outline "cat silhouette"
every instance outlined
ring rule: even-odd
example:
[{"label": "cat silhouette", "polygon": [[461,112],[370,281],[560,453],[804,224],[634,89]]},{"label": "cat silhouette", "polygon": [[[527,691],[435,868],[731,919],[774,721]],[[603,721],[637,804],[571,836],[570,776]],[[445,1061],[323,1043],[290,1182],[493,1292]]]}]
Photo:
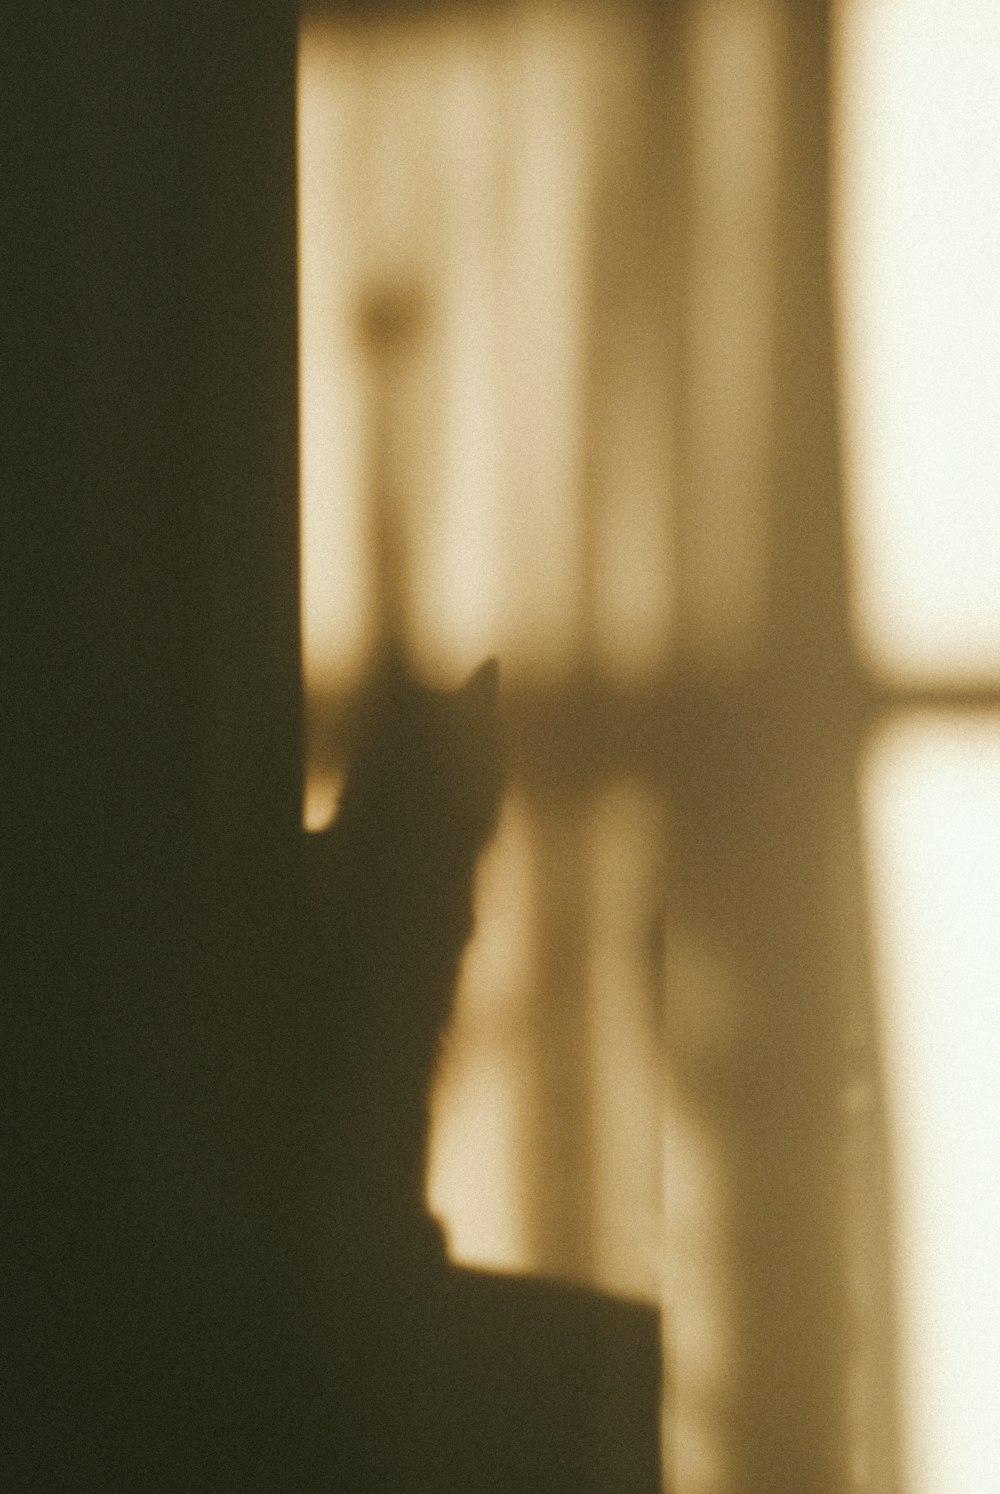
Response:
[{"label": "cat silhouette", "polygon": [[496,827],[503,787],[498,663],[487,660],[459,690],[437,691],[416,681],[398,657],[390,654],[376,671],[357,712],[353,747],[336,819],[328,831],[303,837],[303,897],[297,1206],[290,1232],[305,1283],[299,1325],[311,1384],[304,1440],[314,1461],[298,1475],[304,1487],[443,1494],[657,1494],[661,1487],[659,1451],[660,1351],[656,1312],[569,1284],[458,1266],[447,1257],[444,1234],[424,1204],[431,1085],[453,1006],[462,953],[472,930],[476,862]]}]

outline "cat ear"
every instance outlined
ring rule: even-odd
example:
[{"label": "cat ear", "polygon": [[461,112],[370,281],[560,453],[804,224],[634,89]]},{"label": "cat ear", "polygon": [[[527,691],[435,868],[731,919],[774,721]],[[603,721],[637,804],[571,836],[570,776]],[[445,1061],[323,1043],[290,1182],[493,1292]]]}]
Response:
[{"label": "cat ear", "polygon": [[494,706],[497,700],[499,689],[499,664],[496,657],[490,657],[477,668],[460,692],[468,699],[483,705]]}]

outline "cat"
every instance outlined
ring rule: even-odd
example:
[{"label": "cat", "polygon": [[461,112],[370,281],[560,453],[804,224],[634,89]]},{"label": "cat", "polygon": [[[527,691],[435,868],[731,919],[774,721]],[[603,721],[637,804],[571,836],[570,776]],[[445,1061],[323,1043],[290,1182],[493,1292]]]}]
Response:
[{"label": "cat", "polygon": [[334,1153],[340,1197],[364,1231],[391,1217],[396,1233],[404,1220],[416,1227],[422,1215],[429,1100],[438,1053],[452,1013],[460,960],[472,929],[475,866],[496,826],[503,784],[499,726],[497,661],[488,659],[457,691],[436,690],[416,682],[395,653],[384,660],[358,710],[354,744],[336,818],[330,830],[307,838],[307,894],[313,951],[330,1057],[329,1126],[351,1142]]},{"label": "cat", "polygon": [[443,1232],[424,1203],[431,1087],[454,1004],[462,954],[473,927],[476,866],[497,825],[504,783],[498,664],[488,659],[458,690],[438,691],[416,681],[396,654],[385,658],[363,696],[338,812],[330,830],[304,838],[303,1026],[301,1041],[300,1186],[311,1201],[294,1232],[308,1247],[305,1333],[312,1333],[314,1463],[300,1479],[306,1487],[417,1494],[570,1494],[659,1494],[659,1351],[656,1313],[577,1287],[456,1266],[448,1259]]}]

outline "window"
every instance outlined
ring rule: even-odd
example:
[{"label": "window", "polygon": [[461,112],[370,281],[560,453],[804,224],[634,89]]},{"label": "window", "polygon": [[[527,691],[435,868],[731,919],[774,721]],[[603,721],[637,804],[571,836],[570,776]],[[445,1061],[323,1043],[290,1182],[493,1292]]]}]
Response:
[{"label": "window", "polygon": [[904,1489],[916,1494],[992,1488],[1000,1462],[997,1369],[1000,1359],[1000,1320],[992,1304],[1000,1142],[997,902],[1000,891],[1000,427],[1000,300],[996,276],[1000,247],[1000,15],[987,4],[866,3],[854,0],[840,11],[840,244],[856,633],[870,682],[872,713],[860,782],[867,840],[891,1149]]}]

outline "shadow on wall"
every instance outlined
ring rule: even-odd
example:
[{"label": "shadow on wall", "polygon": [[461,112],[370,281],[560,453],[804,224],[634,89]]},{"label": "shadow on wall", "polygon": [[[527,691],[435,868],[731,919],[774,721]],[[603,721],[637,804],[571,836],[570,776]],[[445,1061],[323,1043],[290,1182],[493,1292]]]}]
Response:
[{"label": "shadow on wall", "polygon": [[[437,723],[453,709],[405,682],[375,687],[350,856],[337,849],[355,813],[347,796],[340,834],[311,842],[297,833],[295,720],[292,99],[294,34],[284,7],[261,2],[236,27],[226,9],[103,7],[104,33],[73,21],[57,63],[31,38],[37,89],[17,95],[52,175],[26,191],[35,304],[19,365],[26,520],[16,550],[14,661],[4,699],[19,740],[9,747],[13,831],[2,847],[11,939],[3,1094],[18,1155],[5,1186],[11,1307],[9,1488],[283,1489],[384,1487],[639,1490],[656,1487],[656,1316],[589,1291],[454,1267],[420,1199],[429,1070],[467,928],[471,868],[494,809],[488,672],[471,691],[487,742],[441,741]],[[847,1456],[848,1303],[838,1234],[842,1025],[836,856],[845,839],[849,899],[852,740],[836,710],[842,591],[824,253],[825,9],[788,4],[707,6],[691,41],[687,7],[654,7],[641,140],[660,192],[641,196],[669,227],[662,260],[696,299],[639,284],[607,223],[591,291],[644,338],[610,338],[616,400],[601,401],[605,368],[590,371],[581,469],[562,435],[521,450],[528,528],[513,571],[533,598],[520,641],[562,650],[533,561],[562,553],[539,487],[558,453],[559,493],[609,524],[568,547],[585,576],[624,553],[622,575],[659,573],[657,507],[636,505],[638,544],[617,530],[619,462],[630,471],[630,411],[669,409],[679,451],[666,477],[649,450],[628,492],[677,493],[677,667],[660,674],[661,603],[615,613],[627,586],[596,589],[614,600],[605,634],[571,597],[585,664],[516,706],[520,760],[542,762],[548,803],[578,809],[581,743],[616,768],[644,743],[671,782],[652,798],[673,805],[671,1067],[683,1107],[717,1148],[728,1367],[724,1381],[697,1384],[697,1334],[671,1340],[697,1412],[711,1402],[703,1439],[720,1466],[701,1487],[775,1491],[837,1488]],[[547,210],[575,233],[573,173],[569,198],[524,195],[503,286],[516,314],[513,388],[580,412],[548,373],[583,346],[572,306],[537,366],[527,336],[548,282],[517,279],[518,254],[558,267]],[[640,708],[593,664],[603,637],[628,640],[633,622],[652,642]],[[765,79],[777,130],[774,153],[721,106],[734,75]],[[510,115],[525,124],[551,118],[534,31]],[[743,314],[775,335],[732,379],[729,334]],[[681,328],[680,374],[662,379],[655,327]],[[553,1070],[576,1010],[565,1003],[546,1031]],[[546,971],[578,945],[566,901]],[[441,769],[424,795],[402,792],[424,753]],[[692,82],[699,45],[721,69],[701,94]],[[759,364],[770,371],[759,405],[745,398]],[[573,842],[558,834],[557,867],[573,870]]]},{"label": "shadow on wall", "polygon": [[[693,0],[684,4],[407,8],[310,5],[300,54],[301,298],[307,753],[318,784],[337,754],[324,737],[381,633],[399,628],[423,677],[446,678],[492,650],[502,658],[515,794],[531,873],[520,1047],[509,1045],[507,1067],[530,1075],[505,1142],[525,1238],[501,1247],[519,1267],[665,1300],[668,1483],[701,1493],[838,1487],[859,1457],[892,1484],[895,1449],[891,1328],[875,1321],[891,1298],[878,1044],[870,999],[854,780],[866,704],[848,633],[827,235],[829,102],[828,5]],[[657,1205],[662,1088],[666,1088],[665,1239],[650,1265],[616,1238],[618,1206]],[[630,849],[621,860],[592,853],[605,805],[608,822]],[[437,1195],[462,1215],[470,1201],[438,1174]],[[621,1125],[641,1069],[646,1103]],[[869,1097],[845,1120],[846,1092]]]},{"label": "shadow on wall", "polygon": [[306,876],[298,1061],[301,1122],[294,1126],[305,1162],[292,1212],[291,1248],[299,1262],[304,1365],[314,1365],[312,1423],[301,1440],[317,1461],[303,1470],[303,1487],[317,1486],[335,1469],[358,1490],[420,1490],[432,1494],[541,1490],[571,1494],[659,1494],[660,1354],[657,1311],[579,1287],[454,1266],[447,1258],[441,1231],[424,1206],[431,1084],[443,1035],[451,1018],[460,957],[472,927],[474,876],[478,855],[495,828],[502,788],[497,666],[491,660],[453,693],[417,685],[391,650],[363,695],[337,817],[331,829],[302,839]]}]

